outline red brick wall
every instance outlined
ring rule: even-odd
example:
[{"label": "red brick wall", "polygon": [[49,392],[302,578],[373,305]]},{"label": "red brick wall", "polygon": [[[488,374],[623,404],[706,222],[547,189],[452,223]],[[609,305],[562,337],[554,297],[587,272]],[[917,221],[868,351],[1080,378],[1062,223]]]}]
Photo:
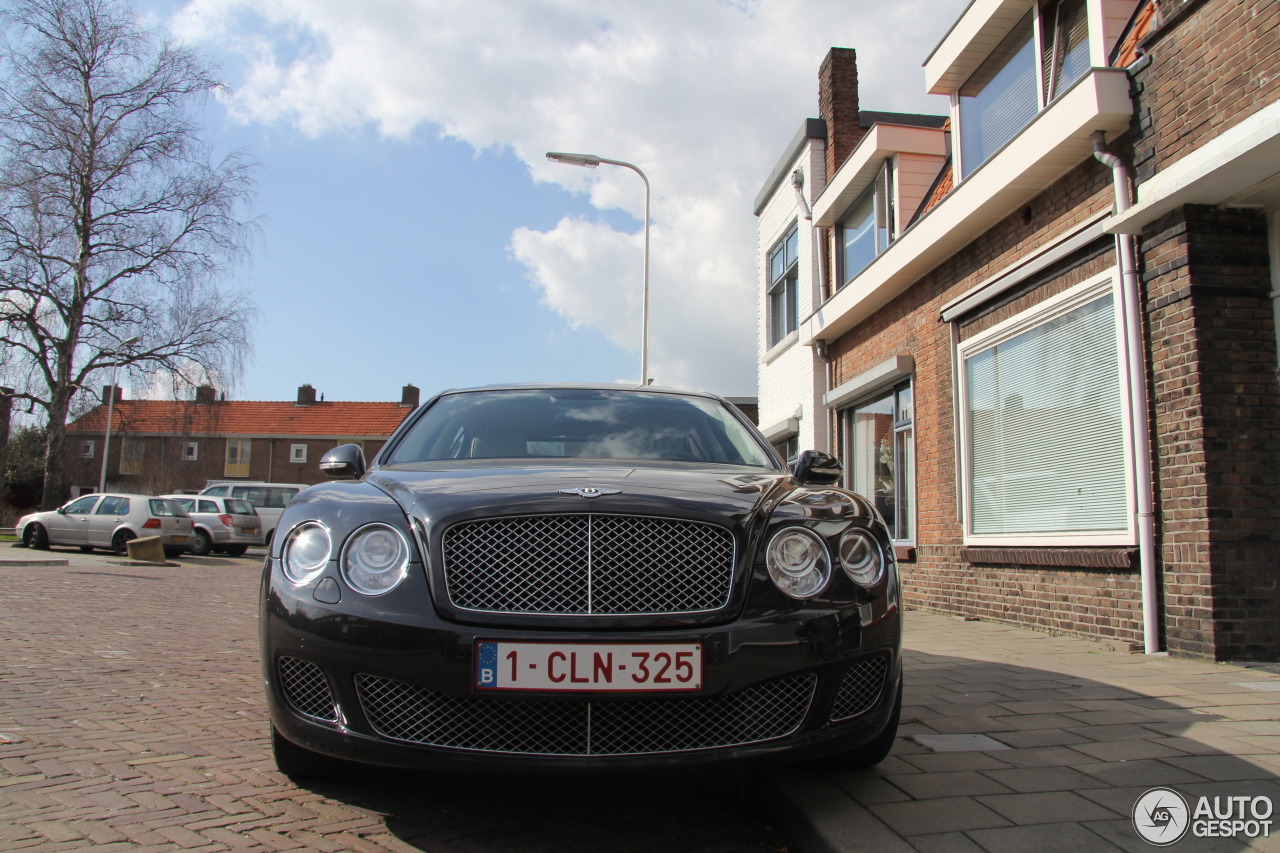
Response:
[{"label": "red brick wall", "polygon": [[832,47],[819,69],[819,115],[827,124],[826,174],[833,176],[856,146],[866,131],[860,125],[858,82],[855,49]]}]

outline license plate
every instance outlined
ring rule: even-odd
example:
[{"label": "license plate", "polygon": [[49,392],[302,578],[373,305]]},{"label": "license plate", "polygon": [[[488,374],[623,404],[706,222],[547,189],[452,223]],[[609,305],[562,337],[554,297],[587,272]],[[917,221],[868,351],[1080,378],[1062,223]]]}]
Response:
[{"label": "license plate", "polygon": [[701,690],[703,655],[701,644],[588,644],[479,641],[476,645],[476,688],[487,690],[524,690],[578,692],[662,692]]},{"label": "license plate", "polygon": [[188,539],[186,535],[172,535],[170,539],[174,542],[184,542]]},{"label": "license plate", "polygon": [[241,528],[241,534],[257,534],[257,527],[249,527],[247,528]]}]

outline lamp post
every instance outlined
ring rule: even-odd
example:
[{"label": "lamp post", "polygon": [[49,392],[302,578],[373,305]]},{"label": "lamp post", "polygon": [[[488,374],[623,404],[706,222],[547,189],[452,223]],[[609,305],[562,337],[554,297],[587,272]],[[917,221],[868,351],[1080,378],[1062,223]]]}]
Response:
[{"label": "lamp post", "polygon": [[110,393],[108,399],[108,409],[99,487],[98,491],[101,495],[105,490],[108,462],[110,438],[117,377],[119,365],[118,357],[122,352],[140,341],[142,337],[136,336],[122,342],[118,350],[112,353],[118,359],[113,365]]},{"label": "lamp post", "polygon": [[645,187],[644,249],[643,262],[642,321],[641,360],[641,386],[649,385],[648,368],[649,283],[650,209],[650,186],[646,175],[635,165],[621,161],[602,158],[595,155],[555,152],[546,152],[547,160],[594,169],[602,163],[619,166],[630,169],[640,176]]}]

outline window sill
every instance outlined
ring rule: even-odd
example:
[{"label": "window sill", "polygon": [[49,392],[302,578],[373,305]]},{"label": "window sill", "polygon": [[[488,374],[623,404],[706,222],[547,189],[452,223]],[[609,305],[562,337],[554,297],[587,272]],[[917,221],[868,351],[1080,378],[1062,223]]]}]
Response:
[{"label": "window sill", "polygon": [[760,360],[762,364],[770,364],[785,352],[795,345],[799,337],[798,331],[793,331],[764,353]]},{"label": "window sill", "polygon": [[967,546],[961,550],[962,559],[971,564],[1037,566],[1068,568],[1107,569],[1126,571],[1134,570],[1138,552],[1137,548],[1129,547],[1106,548],[1098,547],[1066,548],[1044,547],[1009,547]]}]

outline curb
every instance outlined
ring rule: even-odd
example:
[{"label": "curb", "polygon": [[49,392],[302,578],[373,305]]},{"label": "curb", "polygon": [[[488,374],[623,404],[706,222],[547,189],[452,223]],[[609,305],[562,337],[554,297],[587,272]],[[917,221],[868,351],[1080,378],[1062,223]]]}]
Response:
[{"label": "curb", "polygon": [[69,560],[65,559],[0,559],[0,567],[37,567],[60,566],[69,566]]},{"label": "curb", "polygon": [[772,780],[770,801],[775,819],[786,834],[798,844],[802,853],[917,853],[914,849],[872,814],[824,776],[782,769]]},{"label": "curb", "polygon": [[138,567],[181,567],[181,564],[166,561],[164,562],[155,562],[139,560],[108,560],[107,563],[111,565],[116,565]]}]

